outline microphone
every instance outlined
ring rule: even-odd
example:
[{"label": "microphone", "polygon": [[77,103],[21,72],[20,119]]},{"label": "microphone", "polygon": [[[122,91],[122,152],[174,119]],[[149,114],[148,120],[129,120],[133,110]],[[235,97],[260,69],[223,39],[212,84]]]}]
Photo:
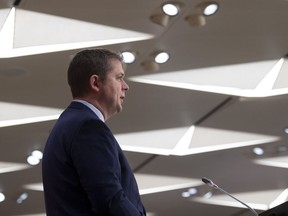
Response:
[{"label": "microphone", "polygon": [[253,209],[245,203],[241,201],[235,197],[233,196],[229,193],[224,190],[214,183],[213,182],[213,181],[207,178],[203,177],[202,180],[204,183],[215,189],[219,190],[229,196],[243,205],[253,212],[254,215],[258,216],[258,213]]}]

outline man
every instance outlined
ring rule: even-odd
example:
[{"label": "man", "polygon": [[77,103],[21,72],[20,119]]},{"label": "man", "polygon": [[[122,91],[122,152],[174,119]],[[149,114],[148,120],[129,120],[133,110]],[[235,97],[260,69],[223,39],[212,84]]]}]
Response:
[{"label": "man", "polygon": [[68,69],[68,82],[74,99],[61,115],[50,134],[45,147],[42,164],[42,170],[45,200],[47,216],[142,216],[146,215],[138,190],[137,183],[125,157],[117,142],[105,122],[109,118],[122,110],[122,103],[129,88],[124,79],[125,75],[122,66],[122,59],[118,54],[104,49],[92,49],[79,52],[72,60]]}]

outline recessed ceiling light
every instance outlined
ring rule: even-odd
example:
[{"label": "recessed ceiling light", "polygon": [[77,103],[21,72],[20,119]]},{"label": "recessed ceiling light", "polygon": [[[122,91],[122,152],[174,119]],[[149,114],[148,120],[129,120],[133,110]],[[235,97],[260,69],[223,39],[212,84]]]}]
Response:
[{"label": "recessed ceiling light", "polygon": [[190,195],[194,195],[197,194],[198,190],[195,188],[189,188],[188,191]]},{"label": "recessed ceiling light", "polygon": [[35,165],[39,164],[43,156],[43,153],[42,152],[38,150],[33,150],[35,151],[32,151],[31,155],[27,157],[27,162],[31,165]]},{"label": "recessed ceiling light", "polygon": [[123,60],[124,62],[129,64],[134,62],[136,58],[134,53],[132,52],[126,51],[121,53],[123,58]]},{"label": "recessed ceiling light", "polygon": [[27,162],[31,165],[33,166],[39,164],[40,162],[39,158],[35,157],[31,155],[27,157]]},{"label": "recessed ceiling light", "polygon": [[259,147],[254,147],[253,149],[253,153],[257,155],[263,155],[264,153],[264,149]]},{"label": "recessed ceiling light", "polygon": [[203,15],[208,16],[212,15],[216,13],[218,11],[219,7],[218,3],[214,1],[206,1],[208,2],[203,2],[197,5],[196,7],[200,9],[202,11]]},{"label": "recessed ceiling light", "polygon": [[28,198],[28,194],[26,193],[22,193],[18,198],[16,201],[19,205],[20,204]]},{"label": "recessed ceiling light", "polygon": [[182,192],[181,196],[184,198],[186,198],[190,197],[190,193],[187,191],[183,192]]},{"label": "recessed ceiling light", "polygon": [[3,202],[5,199],[5,195],[2,193],[0,193],[0,202]]},{"label": "recessed ceiling light", "polygon": [[284,127],[284,131],[287,135],[288,133],[288,127],[286,127],[285,129]]},{"label": "recessed ceiling light", "polygon": [[176,16],[179,12],[179,7],[178,9],[177,5],[170,3],[166,3],[168,4],[164,4],[162,7],[163,12],[167,15],[170,16]]},{"label": "recessed ceiling light", "polygon": [[215,14],[218,10],[219,7],[217,3],[215,2],[212,3],[206,6],[203,10],[203,14],[207,16],[209,16]]},{"label": "recessed ceiling light", "polygon": [[160,64],[165,63],[169,60],[170,57],[168,53],[166,52],[161,52],[156,55],[154,60],[156,60],[154,61]]},{"label": "recessed ceiling light", "polygon": [[40,161],[42,159],[43,155],[43,153],[42,152],[38,150],[34,150],[31,154],[31,156],[38,158]]}]

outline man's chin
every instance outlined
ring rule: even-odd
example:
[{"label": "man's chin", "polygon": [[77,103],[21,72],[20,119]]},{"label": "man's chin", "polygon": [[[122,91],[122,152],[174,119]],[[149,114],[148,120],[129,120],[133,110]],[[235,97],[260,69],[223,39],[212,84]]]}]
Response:
[{"label": "man's chin", "polygon": [[116,112],[116,113],[120,113],[123,109],[122,105],[121,104],[117,107]]}]

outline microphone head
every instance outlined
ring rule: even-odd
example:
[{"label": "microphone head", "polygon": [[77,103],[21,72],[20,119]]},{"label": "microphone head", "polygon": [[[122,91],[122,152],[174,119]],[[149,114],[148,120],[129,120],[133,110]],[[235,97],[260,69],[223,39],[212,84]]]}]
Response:
[{"label": "microphone head", "polygon": [[202,180],[205,184],[211,184],[211,180],[205,177],[203,177]]},{"label": "microphone head", "polygon": [[203,176],[202,181],[209,186],[214,188],[217,189],[218,189],[218,187],[215,183],[211,182],[213,181],[205,177],[204,178]]}]

